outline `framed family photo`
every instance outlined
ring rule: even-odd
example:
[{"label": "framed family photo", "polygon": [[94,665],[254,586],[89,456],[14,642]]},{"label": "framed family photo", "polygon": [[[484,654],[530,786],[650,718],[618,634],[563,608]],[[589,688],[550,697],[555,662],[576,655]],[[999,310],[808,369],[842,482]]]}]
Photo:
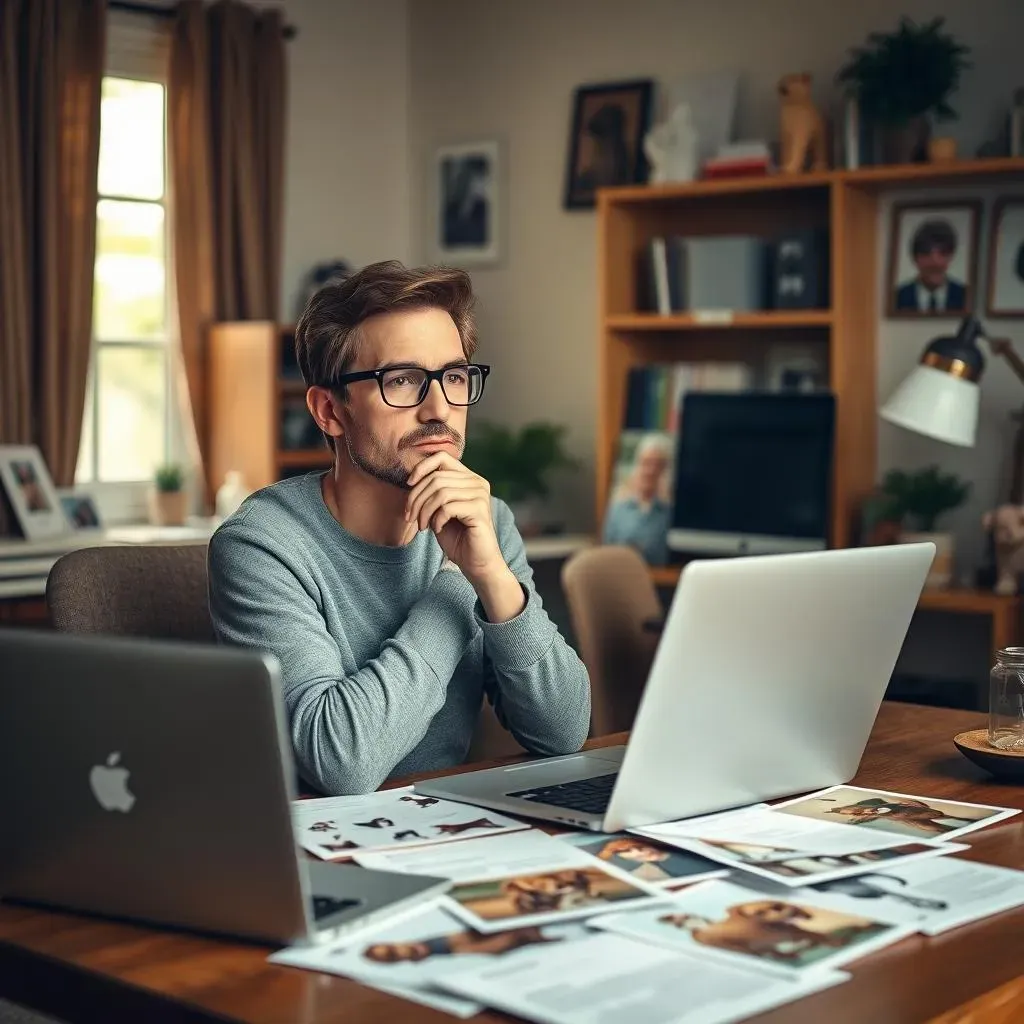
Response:
[{"label": "framed family photo", "polygon": [[948,203],[901,203],[893,205],[890,238],[887,297],[887,316],[894,318],[959,318],[974,308],[977,266],[978,234],[981,206],[979,201],[962,200]]},{"label": "framed family photo", "polygon": [[0,482],[9,500],[20,528],[25,538],[29,540],[43,539],[68,533],[70,526],[40,450],[34,445],[0,446]]},{"label": "framed family photo", "polygon": [[643,148],[644,137],[649,127],[652,110],[653,80],[645,79],[577,87],[574,93],[565,186],[564,205],[566,209],[594,208],[597,188],[645,182],[649,170]]},{"label": "framed family photo", "polygon": [[987,315],[991,317],[1024,317],[1024,196],[1009,198],[1001,198],[996,202],[993,212],[989,257]]},{"label": "framed family photo", "polygon": [[501,144],[495,140],[440,147],[435,153],[435,171],[436,247],[438,259],[444,263],[482,265],[498,263],[502,257],[502,189]]},{"label": "framed family photo", "polygon": [[58,488],[56,492],[68,522],[74,530],[100,530],[103,524],[95,500],[92,495],[82,492],[78,492],[71,488],[63,489]]}]

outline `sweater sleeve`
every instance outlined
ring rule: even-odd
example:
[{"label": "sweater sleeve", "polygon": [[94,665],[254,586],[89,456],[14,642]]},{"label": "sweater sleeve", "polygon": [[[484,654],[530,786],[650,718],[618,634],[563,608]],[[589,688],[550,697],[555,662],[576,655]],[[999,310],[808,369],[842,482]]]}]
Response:
[{"label": "sweater sleeve", "polygon": [[406,754],[414,748],[445,701],[447,684],[479,628],[474,619],[472,586],[458,573],[441,573],[429,585],[394,635],[384,642],[379,652],[354,672],[344,672],[339,648],[327,628],[316,583],[298,564],[286,563],[267,541],[238,523],[221,528],[211,541],[209,557],[209,598],[214,627],[221,642],[275,654],[281,666],[283,696],[294,752],[301,775],[323,793],[334,795],[367,793],[376,790]]},{"label": "sweater sleeve", "polygon": [[474,611],[483,634],[486,666],[485,689],[499,720],[526,750],[545,756],[575,752],[581,748],[589,732],[591,704],[590,684],[586,668],[547,615],[533,581],[533,573],[527,559],[524,545],[507,505],[495,499],[494,520],[500,546],[506,562],[522,586],[527,603],[517,617],[502,623],[489,623],[478,600]]}]

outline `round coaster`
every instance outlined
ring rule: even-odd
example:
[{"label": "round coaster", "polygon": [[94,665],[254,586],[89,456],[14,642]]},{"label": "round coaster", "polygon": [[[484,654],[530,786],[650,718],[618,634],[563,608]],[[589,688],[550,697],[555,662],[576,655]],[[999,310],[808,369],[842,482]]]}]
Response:
[{"label": "round coaster", "polygon": [[999,750],[989,745],[987,729],[978,729],[958,734],[953,738],[953,742],[961,753],[970,760],[995,776],[1010,779],[1018,779],[1024,783],[1024,751],[1009,751]]}]

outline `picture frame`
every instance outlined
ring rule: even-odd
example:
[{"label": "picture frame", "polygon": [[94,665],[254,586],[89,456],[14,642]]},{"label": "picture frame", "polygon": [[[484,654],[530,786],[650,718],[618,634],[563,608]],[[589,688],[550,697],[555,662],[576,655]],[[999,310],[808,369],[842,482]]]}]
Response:
[{"label": "picture frame", "polygon": [[478,266],[499,264],[503,256],[503,214],[504,192],[503,147],[498,140],[443,145],[434,152],[434,172],[435,247],[437,260],[445,264]]},{"label": "picture frame", "polygon": [[0,445],[0,482],[9,500],[23,536],[30,541],[64,535],[71,532],[71,525],[67,519],[41,452],[36,445]]},{"label": "picture frame", "polygon": [[993,208],[989,241],[987,305],[986,314],[990,318],[1024,317],[1024,195],[999,197]]},{"label": "picture frame", "polygon": [[976,293],[978,238],[982,205],[979,200],[931,201],[894,203],[892,207],[887,285],[886,316],[896,319],[917,319],[960,318],[974,309]]},{"label": "picture frame", "polygon": [[94,496],[90,493],[77,491],[73,488],[57,488],[56,493],[64,513],[72,530],[77,532],[102,530],[103,524]]},{"label": "picture frame", "polygon": [[596,202],[596,190],[600,187],[646,183],[649,170],[644,150],[644,138],[650,127],[654,82],[650,78],[580,86],[574,91],[563,201],[566,210],[594,209]]}]

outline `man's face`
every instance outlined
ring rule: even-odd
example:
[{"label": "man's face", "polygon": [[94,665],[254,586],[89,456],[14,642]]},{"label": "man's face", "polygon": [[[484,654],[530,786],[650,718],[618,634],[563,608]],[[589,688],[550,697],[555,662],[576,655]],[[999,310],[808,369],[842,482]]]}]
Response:
[{"label": "man's face", "polygon": [[[433,380],[421,405],[411,408],[393,408],[384,402],[375,379],[348,385],[347,401],[340,407],[344,435],[335,442],[344,445],[353,464],[375,478],[404,489],[410,473],[421,460],[436,452],[445,451],[457,458],[462,457],[468,408],[448,405],[438,382]],[[356,359],[351,371],[375,369],[392,365],[409,364],[432,370],[466,363],[460,337],[451,315],[439,308],[375,315],[361,324]]]},{"label": "man's face", "polygon": [[661,453],[655,450],[645,452],[640,455],[637,464],[637,472],[638,486],[642,494],[647,497],[653,496],[656,492],[661,478],[667,466],[667,461]]},{"label": "man's face", "polygon": [[929,289],[935,289],[941,287],[945,282],[953,253],[943,249],[933,248],[925,252],[915,255],[914,259],[921,282]]}]

